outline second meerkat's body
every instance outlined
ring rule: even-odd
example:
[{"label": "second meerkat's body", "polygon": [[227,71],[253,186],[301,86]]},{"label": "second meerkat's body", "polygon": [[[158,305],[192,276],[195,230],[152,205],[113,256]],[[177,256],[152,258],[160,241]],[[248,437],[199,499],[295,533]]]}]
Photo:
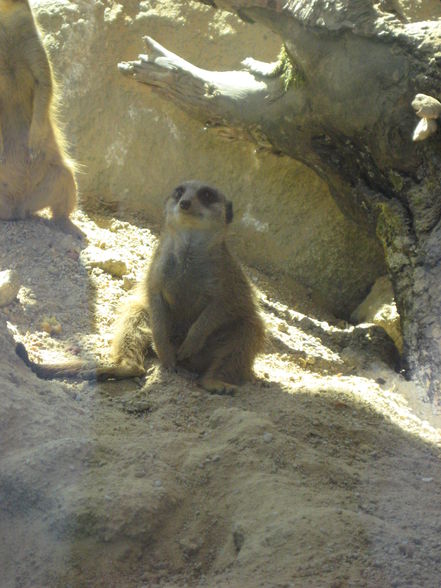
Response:
[{"label": "second meerkat's body", "polygon": [[64,153],[62,136],[53,117],[52,106],[54,87],[52,71],[29,5],[28,0],[0,0],[0,220],[22,219],[46,207],[50,207],[54,221],[65,231],[80,235],[80,230],[70,221],[69,216],[76,204],[76,186],[72,165]]},{"label": "second meerkat's body", "polygon": [[44,366],[31,362],[21,347],[19,353],[36,373],[43,377],[66,376],[95,377],[99,379],[128,377],[142,374],[144,370],[144,359],[154,349],[162,365],[172,369],[179,365],[200,375],[200,383],[205,389],[215,392],[232,391],[235,386],[251,379],[254,360],[263,347],[264,329],[249,281],[228,250],[225,239],[228,225],[232,219],[232,205],[220,191],[199,182],[191,181],[180,185],[167,200],[165,208],[165,224],[145,279],[138,285],[136,293],[124,310],[117,325],[112,351],[114,366],[85,370],[84,365]]}]

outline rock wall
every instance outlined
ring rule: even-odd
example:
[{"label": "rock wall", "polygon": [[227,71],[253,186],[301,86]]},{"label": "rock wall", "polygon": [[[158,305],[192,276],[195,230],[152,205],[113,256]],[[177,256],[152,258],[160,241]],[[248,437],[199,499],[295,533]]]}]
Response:
[{"label": "rock wall", "polygon": [[204,129],[172,105],[162,100],[144,87],[124,78],[117,71],[117,62],[135,58],[144,51],[142,36],[148,34],[172,51],[202,67],[223,70],[239,68],[241,60],[250,55],[258,59],[274,61],[280,49],[280,40],[258,26],[244,23],[233,16],[194,2],[109,2],[35,0],[31,3],[42,28],[60,88],[60,119],[64,122],[72,153],[82,167],[78,178],[83,206],[91,211],[105,204],[121,215],[133,210],[151,222],[160,224],[164,196],[183,179],[197,178],[215,184],[234,200],[233,246],[242,260],[270,274],[283,272],[311,290],[313,297],[321,299],[328,309],[340,316],[347,317],[363,298],[376,278],[385,272],[381,248],[375,240],[341,215],[324,185],[313,172],[291,159],[256,152],[253,145],[242,143],[232,143]]},{"label": "rock wall", "polygon": [[420,21],[437,19],[441,18],[441,3],[437,0],[392,0],[392,6],[399,15],[408,22],[420,22]]}]

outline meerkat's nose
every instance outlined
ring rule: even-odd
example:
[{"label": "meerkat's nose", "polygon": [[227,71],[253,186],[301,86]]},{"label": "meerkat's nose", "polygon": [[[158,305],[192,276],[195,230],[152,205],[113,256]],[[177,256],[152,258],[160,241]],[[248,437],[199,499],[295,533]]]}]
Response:
[{"label": "meerkat's nose", "polygon": [[187,210],[189,209],[191,205],[191,201],[189,200],[181,200],[179,204],[182,209]]}]

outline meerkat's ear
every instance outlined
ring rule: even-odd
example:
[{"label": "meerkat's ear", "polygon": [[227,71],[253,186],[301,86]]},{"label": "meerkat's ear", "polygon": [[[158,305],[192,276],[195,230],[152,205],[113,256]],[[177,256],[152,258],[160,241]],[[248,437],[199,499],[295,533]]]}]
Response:
[{"label": "meerkat's ear", "polygon": [[226,213],[226,223],[228,224],[232,222],[233,218],[233,204],[231,201],[227,200],[226,201],[225,205]]}]

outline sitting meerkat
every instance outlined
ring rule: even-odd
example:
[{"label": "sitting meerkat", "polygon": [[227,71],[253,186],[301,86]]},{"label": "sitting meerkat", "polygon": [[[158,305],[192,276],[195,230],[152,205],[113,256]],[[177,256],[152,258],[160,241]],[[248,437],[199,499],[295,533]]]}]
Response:
[{"label": "sitting meerkat", "polygon": [[72,223],[69,216],[76,206],[77,190],[74,174],[74,166],[65,153],[63,137],[55,121],[52,105],[54,82],[51,67],[30,8],[28,0],[0,0],[0,219],[5,220],[23,219],[47,207],[51,209],[53,221],[59,228],[78,237],[83,233]]},{"label": "sitting meerkat", "polygon": [[197,181],[188,181],[177,187],[165,202],[165,224],[145,278],[137,287],[136,294],[122,313],[117,325],[111,354],[114,365],[91,368],[80,362],[57,365],[40,365],[30,361],[23,345],[18,343],[17,352],[40,377],[77,377],[89,379],[123,378],[144,375],[144,358],[155,353],[163,367],[170,369],[180,366],[198,374],[200,385],[210,392],[233,393],[236,386],[252,379],[252,369],[256,355],[263,349],[264,329],[252,288],[242,269],[230,254],[226,242],[227,229],[233,217],[232,203],[217,189]]}]

